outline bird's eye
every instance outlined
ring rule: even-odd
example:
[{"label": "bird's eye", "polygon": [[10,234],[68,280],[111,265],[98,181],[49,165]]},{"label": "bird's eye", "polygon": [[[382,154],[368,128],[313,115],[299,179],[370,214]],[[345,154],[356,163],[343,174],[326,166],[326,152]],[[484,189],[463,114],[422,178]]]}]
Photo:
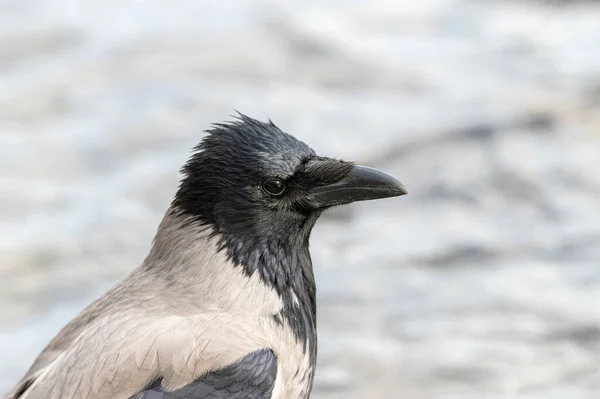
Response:
[{"label": "bird's eye", "polygon": [[282,180],[275,178],[270,178],[263,183],[263,189],[267,192],[272,195],[281,195],[285,190],[285,184]]}]

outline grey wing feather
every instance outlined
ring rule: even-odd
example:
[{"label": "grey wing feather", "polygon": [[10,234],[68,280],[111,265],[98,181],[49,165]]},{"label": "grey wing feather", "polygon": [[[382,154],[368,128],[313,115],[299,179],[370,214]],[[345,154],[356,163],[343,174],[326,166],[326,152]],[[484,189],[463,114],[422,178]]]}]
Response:
[{"label": "grey wing feather", "polygon": [[167,392],[163,391],[160,386],[160,380],[158,380],[146,390],[133,398],[151,399],[270,399],[274,387],[277,371],[277,362],[274,353],[269,349],[263,349],[249,354],[237,362],[219,370],[213,371],[208,373],[186,386],[175,391]]}]

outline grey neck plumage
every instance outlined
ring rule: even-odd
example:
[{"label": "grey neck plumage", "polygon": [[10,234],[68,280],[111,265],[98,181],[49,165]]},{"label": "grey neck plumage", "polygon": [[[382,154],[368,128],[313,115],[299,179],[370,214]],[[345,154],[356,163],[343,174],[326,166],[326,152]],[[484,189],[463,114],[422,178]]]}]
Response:
[{"label": "grey neck plumage", "polygon": [[[284,239],[261,242],[253,245],[246,243],[236,243],[235,238],[216,233],[212,226],[200,223],[196,218],[185,215],[176,208],[171,207],[158,228],[150,253],[139,271],[151,274],[172,292],[177,292],[178,305],[182,308],[209,307],[223,311],[236,311],[235,307],[243,308],[249,303],[264,307],[278,323],[289,325],[298,341],[310,350],[311,363],[316,360],[316,309],[315,284],[307,237],[305,245],[297,245],[297,241],[290,243]],[[247,248],[252,249],[241,255],[235,250]],[[279,310],[273,303],[277,301],[283,305]]]}]

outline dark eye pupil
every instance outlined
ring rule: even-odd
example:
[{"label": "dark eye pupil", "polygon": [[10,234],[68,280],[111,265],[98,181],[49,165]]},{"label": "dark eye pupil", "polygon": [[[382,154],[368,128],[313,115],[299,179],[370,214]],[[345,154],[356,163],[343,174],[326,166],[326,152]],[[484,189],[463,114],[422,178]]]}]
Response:
[{"label": "dark eye pupil", "polygon": [[266,181],[265,181],[263,185],[263,188],[269,193],[273,195],[277,195],[281,194],[285,190],[285,186],[284,182],[278,179],[270,179]]}]

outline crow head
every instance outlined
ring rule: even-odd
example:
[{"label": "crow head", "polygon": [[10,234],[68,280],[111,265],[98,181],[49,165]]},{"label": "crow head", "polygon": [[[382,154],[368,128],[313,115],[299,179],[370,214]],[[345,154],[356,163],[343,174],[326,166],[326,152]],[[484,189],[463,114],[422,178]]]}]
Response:
[{"label": "crow head", "polygon": [[182,170],[184,177],[174,203],[183,212],[214,228],[216,232],[229,235],[246,235],[258,238],[282,234],[281,239],[302,232],[309,233],[319,215],[324,209],[357,201],[399,196],[407,193],[405,187],[394,178],[382,172],[348,162],[319,156],[307,145],[281,130],[271,122],[265,123],[240,114],[234,122],[213,125]]},{"label": "crow head", "polygon": [[405,187],[393,177],[373,169],[334,159],[319,156],[307,145],[281,130],[271,122],[265,123],[240,114],[233,122],[213,125],[182,170],[184,176],[173,204],[177,210],[212,228],[221,238],[221,245],[238,264],[244,264],[251,271],[262,268],[264,264],[290,258],[294,253],[308,248],[308,237],[317,219],[324,209],[357,201],[397,196],[408,193]]}]

